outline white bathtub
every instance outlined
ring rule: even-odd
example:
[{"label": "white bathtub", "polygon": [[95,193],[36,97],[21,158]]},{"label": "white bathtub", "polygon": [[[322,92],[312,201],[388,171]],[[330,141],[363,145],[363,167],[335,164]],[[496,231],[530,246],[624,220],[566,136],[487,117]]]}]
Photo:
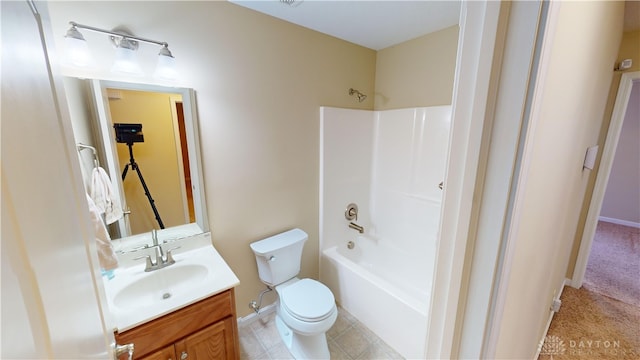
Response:
[{"label": "white bathtub", "polygon": [[333,292],[338,303],[383,340],[406,358],[412,359],[424,357],[431,284],[433,271],[433,258],[419,258],[414,254],[404,253],[387,242],[361,236],[355,240],[355,249],[348,249],[345,242],[340,245],[324,250],[321,257],[320,278]]}]

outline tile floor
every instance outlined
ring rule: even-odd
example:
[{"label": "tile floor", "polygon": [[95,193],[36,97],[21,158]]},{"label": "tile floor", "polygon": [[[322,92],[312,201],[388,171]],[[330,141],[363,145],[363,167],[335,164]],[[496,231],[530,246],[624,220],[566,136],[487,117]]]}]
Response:
[{"label": "tile floor", "polygon": [[[330,352],[331,360],[380,359],[403,359],[403,357],[385,343],[347,312],[339,307],[339,315],[334,325],[326,334]],[[241,355],[241,360],[260,359],[294,359],[280,338],[275,325],[275,312],[271,312],[254,321],[239,328]]]}]

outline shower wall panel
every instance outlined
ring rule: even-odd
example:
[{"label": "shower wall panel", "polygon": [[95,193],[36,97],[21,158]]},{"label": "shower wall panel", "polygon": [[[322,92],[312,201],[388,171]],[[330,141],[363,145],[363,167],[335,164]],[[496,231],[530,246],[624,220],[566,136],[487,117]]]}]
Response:
[{"label": "shower wall panel", "polygon": [[[450,120],[450,106],[433,107],[382,111],[377,112],[375,122],[370,201],[371,207],[371,235],[383,241],[393,242],[396,246],[404,250],[408,256],[419,256],[424,260],[425,253],[433,257],[439,222],[442,193],[439,185],[444,179]],[[427,265],[431,262],[421,261]]]},{"label": "shower wall panel", "polygon": [[348,222],[345,218],[345,209],[349,203],[356,203],[360,209],[357,222],[365,226],[369,223],[370,215],[368,210],[369,202],[373,134],[374,112],[365,110],[358,110],[322,107],[321,111],[320,188],[320,249],[330,248],[338,243],[356,230],[348,228]]}]

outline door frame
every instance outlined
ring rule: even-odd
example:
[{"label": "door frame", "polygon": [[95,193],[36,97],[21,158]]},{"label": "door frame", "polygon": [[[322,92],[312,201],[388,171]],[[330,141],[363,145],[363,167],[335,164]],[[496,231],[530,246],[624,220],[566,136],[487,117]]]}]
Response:
[{"label": "door frame", "polygon": [[615,155],[632,88],[635,82],[640,84],[640,71],[635,71],[622,74],[611,118],[603,148],[602,154],[590,203],[578,254],[573,272],[573,275],[568,284],[575,288],[580,288],[583,283],[587,265],[593,242],[604,197]]},{"label": "door frame", "polygon": [[486,160],[479,157],[483,142],[484,116],[488,107],[491,77],[501,6],[500,2],[484,1],[463,1],[460,14],[458,44],[452,104],[452,120],[440,225],[431,295],[425,352],[425,358],[453,358],[458,350],[458,317],[462,316],[459,304],[467,300],[463,291],[465,279],[464,270],[464,261],[467,251],[472,224],[475,188],[479,169]]}]

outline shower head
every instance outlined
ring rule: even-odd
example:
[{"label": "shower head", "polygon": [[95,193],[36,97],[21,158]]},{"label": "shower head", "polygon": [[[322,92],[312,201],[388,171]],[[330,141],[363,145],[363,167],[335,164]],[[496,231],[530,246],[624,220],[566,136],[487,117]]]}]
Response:
[{"label": "shower head", "polygon": [[363,102],[366,98],[368,96],[355,89],[351,88],[349,90],[349,95],[354,95],[355,93],[358,102]]}]

